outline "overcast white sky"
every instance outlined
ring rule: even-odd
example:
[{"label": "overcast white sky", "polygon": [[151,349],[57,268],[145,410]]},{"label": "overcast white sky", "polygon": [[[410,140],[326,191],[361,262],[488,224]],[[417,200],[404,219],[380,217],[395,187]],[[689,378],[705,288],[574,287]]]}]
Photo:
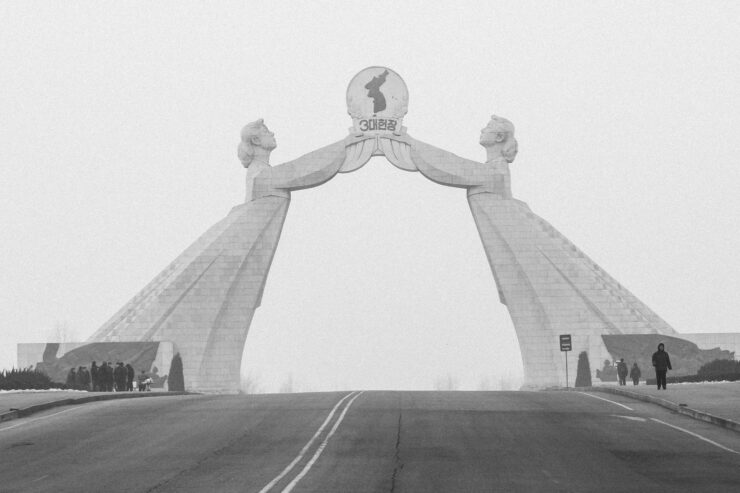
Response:
[{"label": "overcast white sky", "polygon": [[[387,65],[405,79],[411,97],[405,125],[412,136],[470,159],[486,158],[477,136],[493,112],[515,123],[520,152],[512,168],[513,191],[680,332],[740,332],[740,227],[740,2],[587,2],[449,2],[447,8],[420,1],[390,2],[1,2],[0,13],[0,368],[13,365],[15,342],[47,341],[55,326],[66,325],[75,339],[85,339],[205,230],[243,200],[245,171],[235,155],[241,126],[262,116],[279,141],[271,161],[276,165],[343,138],[352,122],[346,113],[345,90],[353,75],[369,65]],[[262,301],[248,336],[243,369],[262,391],[276,391],[291,378],[296,391],[358,388],[427,389],[449,376],[464,389],[518,382],[522,369],[514,328],[501,304],[462,190],[445,188],[375,157],[366,167],[316,188],[295,193]]]}]

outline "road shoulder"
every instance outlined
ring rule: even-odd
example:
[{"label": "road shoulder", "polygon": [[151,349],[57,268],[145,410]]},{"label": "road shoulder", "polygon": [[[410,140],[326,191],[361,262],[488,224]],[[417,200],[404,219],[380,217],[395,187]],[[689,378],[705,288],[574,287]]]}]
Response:
[{"label": "road shoulder", "polygon": [[11,406],[8,410],[0,413],[0,422],[21,418],[56,407],[71,405],[76,405],[99,401],[134,398],[160,397],[184,395],[194,395],[190,392],[124,392],[104,393],[88,394],[85,392],[80,392],[80,397],[63,397],[53,398],[53,393],[48,393],[51,400],[16,408]]}]

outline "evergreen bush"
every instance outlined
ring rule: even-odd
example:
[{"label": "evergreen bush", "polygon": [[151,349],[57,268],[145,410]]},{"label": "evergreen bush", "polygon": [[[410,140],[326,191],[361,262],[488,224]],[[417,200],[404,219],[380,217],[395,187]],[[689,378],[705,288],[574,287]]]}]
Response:
[{"label": "evergreen bush", "polygon": [[700,367],[697,372],[697,376],[704,378],[708,378],[725,375],[730,375],[740,373],[740,362],[728,359],[716,359]]},{"label": "evergreen bush", "polygon": [[173,356],[170,366],[170,369],[168,379],[168,391],[185,391],[183,368],[182,360],[179,352]]},{"label": "evergreen bush", "polygon": [[66,388],[66,385],[54,381],[45,373],[30,369],[14,369],[0,371],[0,390],[43,390],[55,388],[62,389]]},{"label": "evergreen bush", "polygon": [[[666,383],[685,383],[721,381],[740,381],[740,362],[729,359],[716,359],[700,367],[695,375],[675,376],[667,376]],[[657,380],[653,377],[646,380],[647,385],[655,385]]]},{"label": "evergreen bush", "polygon": [[586,351],[582,351],[579,355],[577,367],[577,371],[575,383],[575,387],[590,387],[592,384],[590,366],[588,358],[588,355]]}]

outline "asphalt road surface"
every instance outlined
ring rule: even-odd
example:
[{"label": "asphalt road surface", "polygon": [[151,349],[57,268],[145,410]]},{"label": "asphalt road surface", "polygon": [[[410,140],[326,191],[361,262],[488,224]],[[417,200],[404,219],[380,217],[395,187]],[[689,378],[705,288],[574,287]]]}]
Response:
[{"label": "asphalt road surface", "polygon": [[0,424],[0,491],[141,492],[471,492],[560,491],[719,492],[740,491],[740,434],[681,416],[652,405],[617,396],[569,392],[370,392],[229,396],[186,396],[110,401],[63,407]]}]

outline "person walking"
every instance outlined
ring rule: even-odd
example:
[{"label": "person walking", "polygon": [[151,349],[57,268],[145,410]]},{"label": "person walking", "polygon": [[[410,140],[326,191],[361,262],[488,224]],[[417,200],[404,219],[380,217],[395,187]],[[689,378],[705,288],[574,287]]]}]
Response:
[{"label": "person walking", "polygon": [[641,376],[641,372],[636,362],[635,362],[630,370],[629,376],[633,381],[634,385],[636,386],[639,384],[639,380]]},{"label": "person walking", "polygon": [[114,371],[115,389],[118,393],[126,390],[127,371],[122,362],[118,361]]},{"label": "person walking", "polygon": [[135,378],[135,371],[133,367],[129,362],[125,366],[127,372],[126,389],[128,391],[133,391],[133,385]]},{"label": "person walking", "polygon": [[112,390],[110,383],[112,380],[112,371],[108,365],[109,364],[104,360],[98,371],[99,390],[103,392],[108,392]]},{"label": "person walking", "polygon": [[672,370],[669,354],[664,350],[665,346],[662,342],[658,344],[658,349],[652,356],[652,364],[655,368],[657,384],[657,388],[659,389],[662,387],[665,391],[666,387],[666,380],[667,370]]},{"label": "person walking", "polygon": [[626,386],[626,379],[628,374],[628,370],[627,365],[624,361],[624,358],[621,358],[617,365],[617,372],[620,386]]},{"label": "person walking", "polygon": [[108,360],[107,364],[106,377],[105,379],[106,391],[111,392],[114,390],[114,367],[112,362]]},{"label": "person walking", "polygon": [[92,387],[92,391],[100,391],[99,376],[99,367],[97,366],[96,361],[92,361],[91,365],[90,372]]},{"label": "person walking", "polygon": [[79,390],[83,390],[88,391],[90,390],[90,373],[84,365],[79,367],[78,372],[78,378],[80,387]]}]

